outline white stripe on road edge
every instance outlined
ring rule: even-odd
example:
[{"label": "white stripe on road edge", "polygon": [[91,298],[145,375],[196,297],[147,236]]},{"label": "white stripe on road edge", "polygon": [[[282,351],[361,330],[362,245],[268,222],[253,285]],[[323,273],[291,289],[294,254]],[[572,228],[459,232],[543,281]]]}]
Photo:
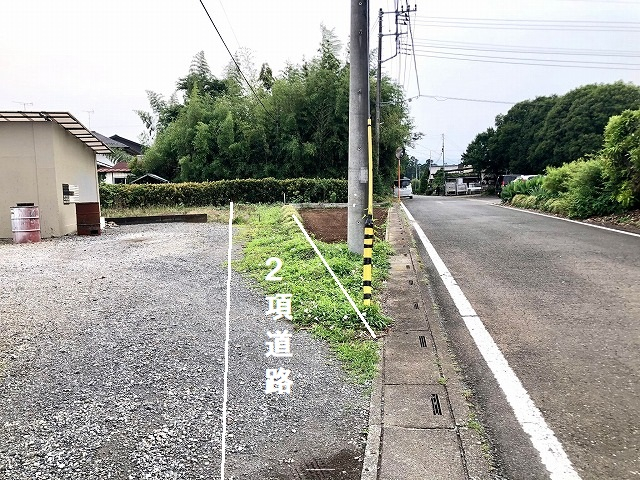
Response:
[{"label": "white stripe on road edge", "polygon": [[529,435],[533,445],[539,453],[542,461],[553,480],[575,480],[580,478],[553,432],[546,423],[542,415],[509,365],[506,359],[491,336],[422,229],[403,203],[402,207],[423,244],[444,284],[457,307],[476,345],[503,391],[517,419],[525,433]]},{"label": "white stripe on road edge", "polygon": [[226,441],[227,419],[228,380],[229,350],[229,337],[230,330],[229,326],[231,297],[231,271],[232,249],[232,231],[233,209],[233,202],[230,202],[230,210],[228,228],[228,243],[227,276],[226,307],[225,341],[224,346],[225,353],[224,362],[223,389],[222,424],[221,445],[221,480],[225,480],[225,463]]},{"label": "white stripe on road edge", "polygon": [[356,305],[331,268],[306,231],[301,223],[296,216],[292,214],[294,220],[301,230],[305,237],[321,260],[324,265],[345,296],[356,313],[363,323],[373,339],[377,338],[370,326]]},{"label": "white stripe on road edge", "polygon": [[612,228],[569,219],[555,216],[533,211],[494,203],[493,206],[514,210],[522,212],[554,219],[561,220],[582,225],[605,230],[617,233],[638,237],[640,238],[640,234],[629,232],[622,230]]}]

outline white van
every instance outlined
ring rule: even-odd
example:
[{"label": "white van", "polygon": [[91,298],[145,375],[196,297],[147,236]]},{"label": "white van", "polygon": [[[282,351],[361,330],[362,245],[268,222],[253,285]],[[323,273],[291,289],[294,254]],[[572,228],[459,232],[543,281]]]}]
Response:
[{"label": "white van", "polygon": [[400,188],[398,193],[398,182],[394,182],[394,197],[397,198],[399,193],[399,197],[407,197],[411,199],[413,198],[413,194],[412,190],[411,179],[405,177],[400,179]]}]

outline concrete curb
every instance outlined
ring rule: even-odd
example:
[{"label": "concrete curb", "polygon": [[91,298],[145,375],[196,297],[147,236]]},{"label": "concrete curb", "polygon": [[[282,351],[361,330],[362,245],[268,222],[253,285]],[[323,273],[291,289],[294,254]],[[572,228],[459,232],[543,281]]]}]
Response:
[{"label": "concrete curb", "polygon": [[[384,292],[389,296],[383,301],[385,312],[393,317],[394,325],[380,343],[381,358],[378,373],[372,385],[369,424],[361,480],[421,480],[426,478],[448,480],[489,479],[490,467],[481,450],[482,436],[467,426],[472,408],[465,397],[464,384],[449,350],[448,341],[439,315],[430,308],[435,301],[419,252],[415,245],[413,231],[401,209],[396,206],[389,209],[385,239],[393,244],[395,254],[391,260],[390,282]],[[433,406],[434,397],[439,402],[437,408]]]}]

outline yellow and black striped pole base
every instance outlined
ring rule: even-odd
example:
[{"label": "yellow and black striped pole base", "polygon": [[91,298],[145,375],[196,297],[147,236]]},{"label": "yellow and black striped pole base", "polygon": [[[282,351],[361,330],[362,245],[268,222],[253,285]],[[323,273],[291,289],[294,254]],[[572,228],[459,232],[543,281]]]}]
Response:
[{"label": "yellow and black striped pole base", "polygon": [[372,288],[372,254],[374,234],[374,225],[372,216],[368,215],[365,221],[364,241],[363,260],[363,303],[366,307],[371,304]]}]

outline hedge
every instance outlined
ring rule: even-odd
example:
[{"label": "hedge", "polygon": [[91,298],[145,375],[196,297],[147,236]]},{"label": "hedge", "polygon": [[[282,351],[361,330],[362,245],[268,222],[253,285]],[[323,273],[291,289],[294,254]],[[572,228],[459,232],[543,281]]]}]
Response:
[{"label": "hedge", "polygon": [[265,179],[247,179],[227,180],[199,183],[133,184],[100,184],[100,200],[103,207],[127,208],[161,206],[189,206],[226,205],[231,201],[242,203],[273,203],[283,201],[286,194],[286,201],[292,203],[321,202],[346,202],[348,195],[347,179],[309,179],[305,178],[287,179],[263,178]]}]

